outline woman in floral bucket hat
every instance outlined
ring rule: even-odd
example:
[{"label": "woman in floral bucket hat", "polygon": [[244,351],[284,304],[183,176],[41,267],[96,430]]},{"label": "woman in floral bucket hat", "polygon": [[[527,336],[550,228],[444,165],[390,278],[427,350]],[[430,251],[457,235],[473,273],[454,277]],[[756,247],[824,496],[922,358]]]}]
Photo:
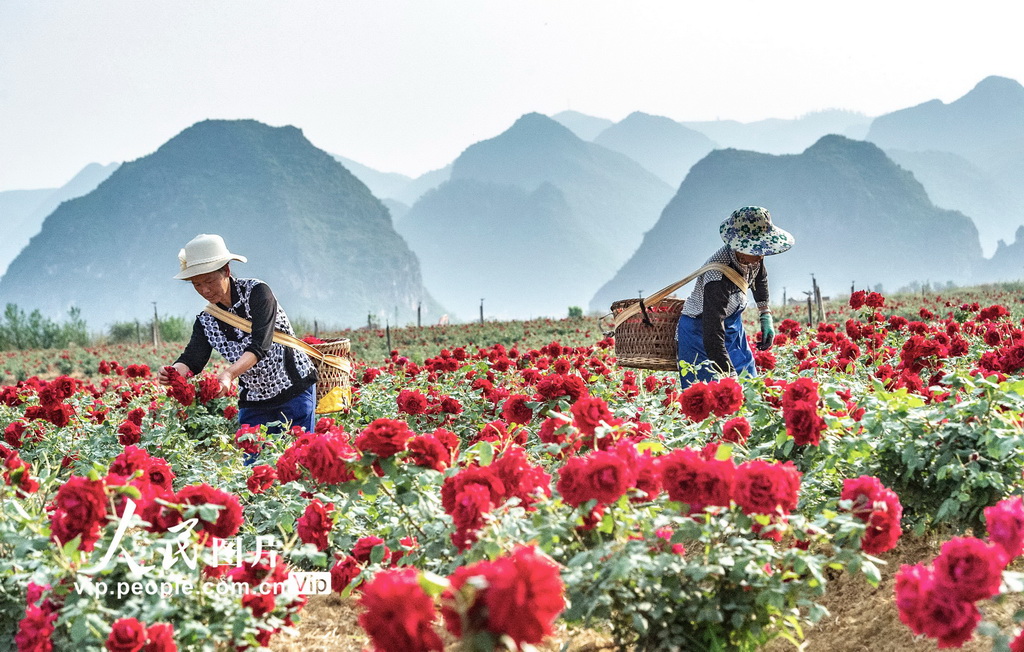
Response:
[{"label": "woman in floral bucket hat", "polygon": [[[711,270],[698,277],[694,289],[684,304],[677,331],[679,362],[688,364],[680,369],[683,388],[697,381],[707,382],[721,375],[747,374],[754,375],[757,371],[742,323],[742,314],[747,305],[747,293],[720,271]],[[773,224],[769,211],[763,207],[747,206],[734,211],[721,225],[720,234],[725,244],[704,263],[723,263],[736,270],[752,289],[760,313],[761,341],[757,348],[764,350],[770,349],[775,336],[773,319],[769,306],[768,278],[763,258],[790,250],[795,240],[791,234]]]}]

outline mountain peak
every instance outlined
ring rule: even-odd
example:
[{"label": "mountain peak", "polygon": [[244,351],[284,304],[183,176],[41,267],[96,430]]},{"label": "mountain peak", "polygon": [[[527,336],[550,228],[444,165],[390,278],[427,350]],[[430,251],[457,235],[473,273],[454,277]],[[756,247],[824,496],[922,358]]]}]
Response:
[{"label": "mountain peak", "polygon": [[536,112],[532,112],[523,115],[507,130],[498,138],[513,138],[521,140],[535,142],[539,141],[574,142],[581,142],[579,138],[568,128],[552,118]]},{"label": "mountain peak", "polygon": [[998,107],[1010,108],[1019,110],[1024,109],[1024,86],[1015,80],[998,76],[989,76],[982,80],[970,91],[962,97],[951,104],[956,105],[964,105],[982,107],[990,107],[994,105]]}]

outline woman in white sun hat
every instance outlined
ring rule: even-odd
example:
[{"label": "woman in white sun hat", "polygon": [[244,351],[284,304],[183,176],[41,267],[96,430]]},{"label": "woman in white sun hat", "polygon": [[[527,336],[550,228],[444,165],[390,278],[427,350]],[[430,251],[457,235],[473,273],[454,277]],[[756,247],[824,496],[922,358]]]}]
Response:
[{"label": "woman in white sun hat", "polygon": [[[747,305],[747,293],[720,271],[711,270],[698,277],[694,289],[684,303],[677,330],[678,360],[688,364],[680,370],[683,389],[696,381],[708,382],[721,375],[745,374],[754,375],[758,372],[742,325],[742,314]],[[773,224],[768,209],[748,205],[735,211],[720,225],[720,234],[725,244],[704,263],[723,263],[737,270],[752,290],[760,315],[761,341],[757,348],[764,350],[770,349],[775,336],[773,319],[769,306],[768,275],[762,258],[788,251],[794,243],[793,235]]]},{"label": "woman in white sun hat", "polygon": [[[290,322],[267,284],[257,279],[236,278],[231,274],[230,261],[248,262],[245,257],[230,252],[220,235],[200,234],[189,242],[179,253],[180,272],[173,278],[190,281],[198,293],[211,304],[252,322],[251,334],[222,322],[205,311],[196,317],[190,341],[172,367],[183,375],[199,373],[209,361],[213,350],[217,350],[231,366],[219,374],[222,396],[230,391],[236,378],[239,382],[239,424],[255,426],[277,422],[301,426],[308,431],[314,430],[315,399],[317,372],[307,354],[272,341],[275,329],[294,336]],[[159,372],[159,381],[167,385],[170,377],[166,367]]]}]

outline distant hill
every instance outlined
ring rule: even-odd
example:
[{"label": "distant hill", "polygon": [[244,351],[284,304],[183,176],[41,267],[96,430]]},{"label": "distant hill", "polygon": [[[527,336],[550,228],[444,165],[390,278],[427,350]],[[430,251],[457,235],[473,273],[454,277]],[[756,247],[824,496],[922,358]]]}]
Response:
[{"label": "distant hill", "polygon": [[398,224],[398,228],[422,261],[424,283],[441,303],[450,309],[453,317],[472,320],[483,297],[486,315],[501,318],[524,318],[540,316],[565,316],[569,305],[583,306],[600,284],[611,275],[605,262],[611,255],[582,230],[562,192],[547,182],[531,192],[516,186],[459,178],[428,192]]},{"label": "distant hill", "polygon": [[422,262],[425,286],[459,317],[472,317],[481,297],[486,299],[486,314],[504,317],[563,316],[570,305],[583,306],[601,284],[607,280],[630,255],[671,195],[671,189],[654,175],[624,155],[584,141],[556,121],[539,114],[527,114],[499,136],[470,146],[452,165],[451,180],[426,194],[395,224]]},{"label": "distant hill", "polygon": [[333,157],[337,160],[357,178],[365,184],[375,196],[382,199],[393,197],[404,189],[413,179],[402,174],[381,172],[345,157],[334,154]]},{"label": "distant hill", "polygon": [[448,165],[443,168],[425,173],[420,176],[410,180],[407,184],[392,195],[385,195],[385,197],[396,200],[406,205],[410,206],[416,202],[423,194],[430,190],[439,186],[450,178],[452,165]]},{"label": "distant hill", "polygon": [[855,112],[834,109],[810,113],[795,119],[769,119],[747,123],[730,120],[702,121],[682,121],[681,124],[704,134],[723,148],[734,148],[776,154],[800,153],[823,136],[830,134],[842,135],[854,139],[864,139],[872,118]]},{"label": "distant hill", "polygon": [[1020,226],[1017,230],[1013,241],[1008,244],[1001,240],[998,244],[996,251],[990,260],[986,261],[978,275],[978,281],[983,282],[1018,281],[1024,278],[1024,226]]},{"label": "distant hill", "polygon": [[[1018,225],[1024,224],[1024,96],[1024,86],[1012,79],[993,76],[984,79],[965,95],[948,104],[935,100],[877,117],[871,124],[867,139],[887,150],[907,152],[948,152],[967,160],[979,171],[973,176],[980,177],[973,193],[956,193],[930,180],[940,181],[958,173],[954,167],[936,175],[932,160],[911,160],[902,154],[907,167],[919,175],[929,193],[942,198],[949,207],[964,211],[977,221],[988,249],[992,247],[994,238],[1008,239]],[[982,186],[996,188],[992,191],[997,207],[979,207],[974,195],[983,191]],[[1010,212],[1000,212],[1008,204]]]},{"label": "distant hill", "polygon": [[675,189],[682,182],[691,166],[716,147],[715,143],[704,134],[684,126],[667,117],[655,116],[640,112],[634,112],[621,121],[605,129],[594,139],[595,143],[627,155]]},{"label": "distant hill", "polygon": [[1018,146],[1024,137],[1024,86],[1014,80],[1002,77],[991,76],[982,80],[967,94],[948,104],[934,100],[877,117],[872,122],[866,138],[886,149],[896,149],[916,151],[936,150],[957,153],[984,168],[993,151],[1002,151],[1008,143]]},{"label": "distant hill", "polygon": [[31,190],[12,190],[0,192],[0,230],[4,234],[0,240],[0,278],[8,265],[17,255],[41,225],[41,221],[35,222],[29,219],[44,199],[54,192],[54,189],[35,189]]},{"label": "distant hill", "polygon": [[553,185],[562,193],[582,233],[589,234],[611,252],[608,266],[614,269],[628,258],[639,244],[645,231],[654,224],[661,210],[673,193],[669,186],[627,156],[582,140],[555,120],[536,113],[521,116],[508,130],[496,137],[470,146],[452,165],[452,180],[466,179],[517,186],[530,193],[546,183]]},{"label": "distant hill", "polygon": [[613,120],[587,115],[576,111],[568,110],[556,114],[551,117],[558,122],[572,131],[580,138],[587,141],[592,141],[603,131],[614,124]]},{"label": "distant hill", "polygon": [[980,242],[986,255],[992,255],[999,240],[1009,240],[1024,221],[1020,205],[1014,198],[1011,192],[996,182],[991,176],[963,157],[949,152],[925,151],[920,152],[890,149],[885,151],[887,155],[900,166],[912,172],[917,180],[921,182],[930,198],[937,206],[957,210],[971,217],[979,231]]},{"label": "distant hill", "polygon": [[589,308],[606,311],[614,300],[635,296],[638,288],[649,294],[699,267],[709,255],[722,246],[718,226],[733,210],[744,205],[768,206],[776,223],[793,233],[797,243],[791,251],[768,260],[773,301],[781,302],[783,287],[789,297],[800,297],[803,290],[810,290],[812,272],[826,293],[848,292],[852,283],[861,288],[880,284],[891,290],[914,281],[967,283],[983,261],[977,231],[970,219],[958,212],[936,208],[913,176],[895,164],[876,146],[838,136],[826,136],[799,155],[774,155],[730,149],[714,151],[695,165],[638,250],[613,279],[596,294]]},{"label": "distant hill", "polygon": [[181,132],[150,155],[123,165],[92,193],[64,203],[47,218],[42,229],[0,279],[0,296],[28,310],[35,308],[57,317],[76,304],[92,327],[152,314],[154,300],[161,314],[195,315],[204,303],[188,283],[171,279],[178,270],[177,251],[198,232],[223,234],[231,250],[249,257],[249,264],[234,263],[235,274],[267,280],[292,318],[317,318],[321,325],[358,325],[366,322],[368,312],[409,321],[421,301],[428,317],[441,311],[421,286],[419,262],[393,228],[385,208],[370,190],[331,156],[313,146],[296,127],[273,128],[252,120],[201,122]]},{"label": "distant hill", "polygon": [[45,218],[64,201],[89,193],[119,167],[118,163],[103,165],[96,163],[90,163],[64,185],[55,189],[0,192],[0,226],[4,235],[0,242],[0,278],[4,274],[9,264],[39,231]]}]

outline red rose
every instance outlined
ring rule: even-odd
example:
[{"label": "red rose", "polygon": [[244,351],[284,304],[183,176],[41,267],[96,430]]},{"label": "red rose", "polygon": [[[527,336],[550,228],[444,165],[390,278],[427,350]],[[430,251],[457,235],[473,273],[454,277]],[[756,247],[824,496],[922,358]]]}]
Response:
[{"label": "red rose", "polygon": [[722,441],[742,444],[746,442],[749,437],[751,430],[750,424],[745,417],[736,417],[725,422],[722,428],[723,432]]},{"label": "red rose", "polygon": [[328,536],[333,525],[330,515],[333,510],[333,504],[323,505],[318,499],[314,499],[306,508],[303,515],[296,521],[298,537],[305,543],[314,544],[321,552],[329,546]]},{"label": "red rose", "polygon": [[247,480],[247,488],[254,494],[262,494],[271,487],[276,479],[277,475],[273,467],[266,465],[259,465],[253,467],[251,476]]},{"label": "red rose", "polygon": [[984,509],[989,541],[1000,545],[1010,558],[1015,558],[1021,555],[1024,550],[1024,503],[1019,495],[1002,501],[993,506]]},{"label": "red rose", "polygon": [[297,460],[309,470],[313,479],[322,484],[338,484],[354,480],[355,476],[348,467],[348,463],[357,461],[360,455],[349,443],[345,433],[316,435],[309,439],[307,445],[302,448]]},{"label": "red rose", "polygon": [[735,473],[734,498],[745,514],[767,514],[771,515],[788,514],[796,508],[801,475],[791,462],[781,463],[769,463],[763,460],[751,460],[738,466]]},{"label": "red rose", "polygon": [[583,458],[586,464],[584,468],[582,481],[588,499],[595,499],[602,504],[611,504],[615,502],[629,490],[634,485],[636,480],[635,471],[627,465],[622,456],[610,451],[595,451]]},{"label": "red rose", "polygon": [[785,384],[782,401],[784,407],[807,402],[817,405],[819,398],[819,391],[818,384],[810,378],[804,377],[800,377],[795,381]]},{"label": "red rose", "polygon": [[861,476],[855,479],[845,479],[841,499],[854,501],[851,510],[854,515],[868,523],[861,544],[862,549],[870,554],[878,554],[894,548],[902,532],[900,524],[902,513],[902,506],[896,493],[883,486],[878,479],[870,476]]},{"label": "red rose", "polygon": [[367,633],[376,649],[386,652],[422,652],[443,650],[443,643],[434,630],[434,623],[437,615],[433,599],[420,587],[417,570],[410,568],[386,570],[379,573],[365,585],[359,600],[362,611],[358,617],[359,623]]},{"label": "red rose", "polygon": [[[552,632],[553,623],[565,607],[564,588],[557,565],[531,546],[519,546],[508,556],[499,558],[493,562],[484,561],[459,569],[450,577],[451,587],[448,595],[460,590],[474,577],[484,577],[486,589],[470,592],[473,598],[464,615],[449,607],[442,610],[449,630],[459,636],[469,635],[477,631],[487,631],[496,637],[507,635],[520,646],[524,644],[538,644]],[[462,625],[463,617],[471,630],[464,631]]]},{"label": "red rose", "polygon": [[241,597],[241,602],[242,606],[250,610],[254,618],[260,618],[274,611],[276,604],[276,598],[271,591],[266,593],[247,593]]},{"label": "red rose", "polygon": [[16,420],[7,425],[4,431],[4,439],[8,445],[14,448],[20,448],[22,445],[22,439],[25,432],[26,424],[24,421]]},{"label": "red rose", "polygon": [[1003,571],[1009,558],[1000,546],[986,543],[974,537],[956,537],[943,544],[939,555],[933,563],[935,581],[940,588],[951,592],[963,601],[972,602],[994,596],[998,593]]},{"label": "red rose", "polygon": [[185,487],[175,495],[175,502],[198,506],[206,504],[219,506],[216,519],[212,522],[205,520],[197,514],[202,531],[214,537],[225,539],[234,536],[238,531],[242,522],[242,509],[238,498],[232,494],[219,490],[204,483]]},{"label": "red rose", "polygon": [[538,398],[542,401],[549,401],[568,397],[569,403],[573,403],[588,393],[582,378],[574,374],[554,374],[546,375],[536,383]]},{"label": "red rose", "polygon": [[330,569],[332,585],[332,590],[337,593],[343,592],[348,586],[361,572],[361,568],[358,561],[353,556],[349,555],[343,556],[339,554],[335,556],[335,562]]},{"label": "red rose", "polygon": [[223,417],[228,420],[232,420],[236,418],[238,414],[238,408],[233,405],[229,405],[224,408],[223,413]]},{"label": "red rose", "polygon": [[583,435],[590,436],[594,435],[596,428],[602,425],[602,421],[606,425],[617,425],[621,423],[621,419],[616,419],[603,399],[588,396],[580,399],[574,403],[571,409],[574,425]]},{"label": "red rose", "polygon": [[383,553],[382,562],[385,563],[391,558],[391,552],[382,538],[374,536],[367,536],[359,539],[353,548],[352,555],[358,562],[365,563],[369,563],[374,549],[378,546],[383,546]]},{"label": "red rose", "polygon": [[702,512],[706,506],[729,506],[733,490],[735,467],[731,461],[707,460],[703,459],[698,451],[688,448],[674,450],[662,458],[662,484],[669,496],[670,500],[688,504],[690,513]]},{"label": "red rose", "polygon": [[856,310],[859,309],[865,305],[866,291],[857,291],[852,293],[849,302],[850,307]]},{"label": "red rose", "polygon": [[683,413],[694,422],[699,422],[705,420],[711,413],[714,406],[714,399],[709,392],[706,384],[699,382],[691,385],[685,390],[679,394],[678,399],[679,404]]},{"label": "red rose", "polygon": [[533,410],[525,404],[531,400],[529,396],[518,394],[512,394],[505,401],[502,408],[502,418],[509,423],[528,424],[533,417]]},{"label": "red rose", "polygon": [[486,486],[479,484],[468,484],[455,495],[453,508],[450,512],[456,531],[452,536],[452,542],[461,551],[466,549],[476,541],[478,533],[486,524],[485,516],[495,507]]},{"label": "red rose", "polygon": [[126,446],[138,444],[141,440],[141,436],[142,432],[140,426],[132,421],[124,421],[118,428],[118,440],[121,445]]},{"label": "red rose", "polygon": [[426,412],[428,404],[427,397],[417,390],[402,389],[399,393],[396,400],[397,402],[398,411],[412,415],[422,414]]},{"label": "red rose", "polygon": [[818,413],[816,404],[809,402],[799,402],[783,407],[783,413],[787,434],[793,438],[797,445],[819,445],[820,437],[827,425]]},{"label": "red rose", "polygon": [[235,431],[234,440],[235,447],[242,451],[251,455],[258,455],[261,451],[266,440],[261,431],[261,426],[257,425],[242,425]]},{"label": "red rose", "polygon": [[641,503],[653,500],[661,491],[661,458],[654,457],[649,450],[641,454],[637,450],[636,445],[631,441],[621,441],[611,450],[625,461],[627,468],[631,470],[634,476],[633,486],[638,490],[637,494],[630,498],[631,502]]},{"label": "red rose", "polygon": [[199,380],[199,399],[200,403],[205,405],[217,397],[221,390],[221,385],[219,379],[211,374],[204,373]]},{"label": "red rose", "polygon": [[30,603],[26,609],[26,614],[19,622],[18,631],[14,639],[18,652],[49,652],[53,649],[51,637],[54,632],[54,623],[57,618],[58,614]]},{"label": "red rose", "polygon": [[483,467],[472,465],[462,470],[455,475],[444,479],[441,490],[442,505],[446,512],[452,514],[455,507],[455,496],[470,484],[480,484],[487,489],[490,501],[496,505],[504,503],[506,495],[505,486],[492,467]]},{"label": "red rose", "polygon": [[177,646],[174,640],[174,632],[172,624],[162,623],[156,623],[147,628],[148,643],[144,649],[144,652],[177,652]]},{"label": "red rose", "polygon": [[530,464],[525,450],[517,446],[511,446],[490,466],[508,492],[508,498],[514,497],[519,499],[522,506],[529,510],[533,510],[533,503],[542,497],[550,497],[551,492],[550,488],[551,478],[542,467]]},{"label": "red rose", "polygon": [[974,631],[981,619],[981,615],[974,603],[960,600],[952,593],[933,584],[925,593],[918,608],[917,618],[921,628],[920,633],[938,640],[938,648],[960,647],[972,637]]},{"label": "red rose", "polygon": [[383,418],[379,418],[372,422],[358,435],[355,444],[362,451],[371,453],[383,458],[390,457],[406,449],[409,440],[414,435],[405,422]]},{"label": "red rose", "polygon": [[442,472],[451,464],[451,452],[432,434],[414,436],[409,442],[408,448],[409,454],[409,461],[414,465]]},{"label": "red rose", "polygon": [[83,477],[73,476],[58,490],[54,503],[55,509],[51,516],[51,538],[62,545],[81,535],[80,550],[91,551],[99,537],[100,529],[106,520],[107,512],[106,508],[107,498],[103,481],[93,481]]},{"label": "red rose", "polygon": [[112,629],[106,642],[106,649],[112,652],[137,652],[143,648],[147,639],[145,626],[134,618],[121,618],[113,623]]},{"label": "red rose", "polygon": [[731,378],[724,378],[724,379],[708,384],[708,392],[711,394],[712,404],[711,408],[713,413],[720,417],[727,416],[736,412],[743,404],[743,393],[742,388],[737,381]]}]

